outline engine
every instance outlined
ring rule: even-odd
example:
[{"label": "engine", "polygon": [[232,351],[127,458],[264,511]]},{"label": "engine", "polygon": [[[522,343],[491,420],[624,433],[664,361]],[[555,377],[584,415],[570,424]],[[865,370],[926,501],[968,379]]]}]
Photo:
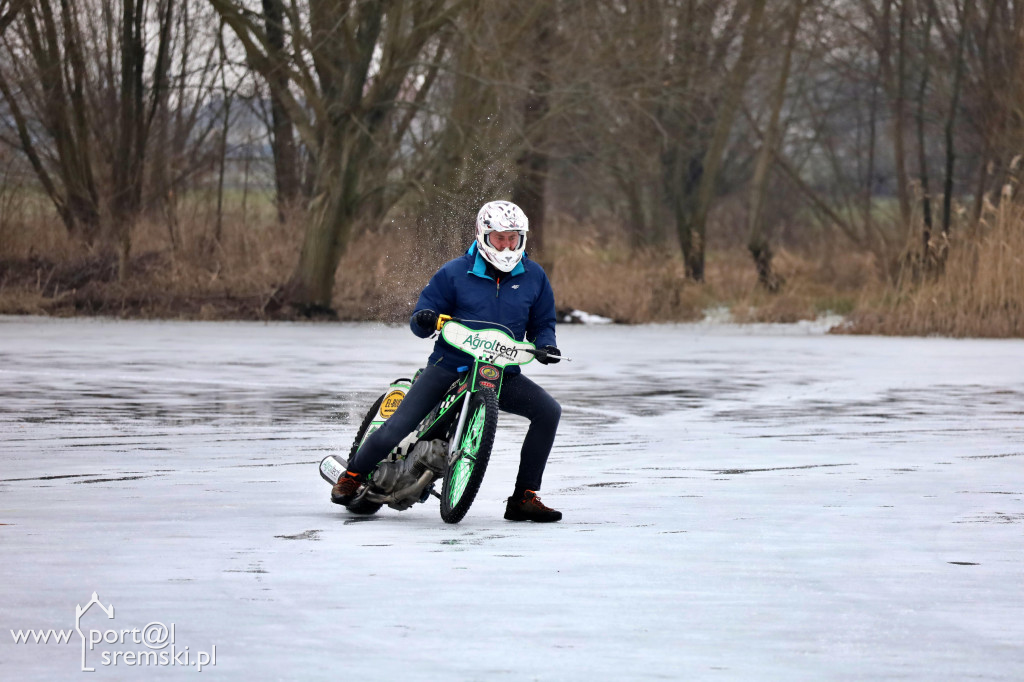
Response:
[{"label": "engine", "polygon": [[[418,442],[406,457],[392,461],[386,460],[378,464],[371,477],[372,487],[386,493],[395,494],[395,502],[406,508],[420,498],[427,483],[435,478],[443,475],[447,463],[446,444],[442,439]],[[430,471],[433,475],[421,481],[424,473]],[[389,506],[396,506],[389,502]]]}]

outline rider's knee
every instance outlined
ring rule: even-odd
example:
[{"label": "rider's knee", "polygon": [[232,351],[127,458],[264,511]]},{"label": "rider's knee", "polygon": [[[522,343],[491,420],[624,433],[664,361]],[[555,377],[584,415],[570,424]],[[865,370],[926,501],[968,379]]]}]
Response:
[{"label": "rider's knee", "polygon": [[534,419],[543,423],[547,423],[553,425],[557,425],[560,419],[562,409],[559,403],[549,396],[548,399],[535,414]]}]

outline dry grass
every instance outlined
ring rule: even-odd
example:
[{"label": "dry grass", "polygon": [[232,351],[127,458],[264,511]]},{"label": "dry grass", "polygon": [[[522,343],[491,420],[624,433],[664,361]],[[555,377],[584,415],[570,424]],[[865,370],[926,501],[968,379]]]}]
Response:
[{"label": "dry grass", "polygon": [[[577,224],[563,218],[551,223],[544,264],[550,275],[560,311],[582,310],[626,323],[688,321],[702,318],[708,309],[725,306],[739,322],[795,322],[828,313],[847,315],[844,333],[935,334],[958,336],[1024,336],[1024,207],[1006,207],[989,218],[977,236],[960,236],[950,246],[943,273],[908,283],[886,284],[874,256],[834,246],[819,257],[781,249],[773,263],[784,283],[780,292],[771,295],[758,286],[749,254],[741,250],[712,250],[708,254],[705,284],[687,281],[677,248],[631,250],[598,226]],[[280,224],[268,202],[251,200],[244,219],[237,203],[226,213],[219,242],[214,239],[214,215],[208,202],[195,201],[180,210],[173,249],[165,219],[139,224],[127,279],[118,281],[115,257],[86,251],[67,238],[60,223],[37,205],[6,213],[0,227],[0,313],[60,315],[92,314],[189,319],[261,319],[271,294],[285,282],[297,260],[302,230],[299,219]],[[341,319],[399,322],[407,318],[422,287],[443,260],[463,251],[469,239],[433,244],[414,225],[364,233],[351,244],[338,269],[333,303]]]},{"label": "dry grass", "polygon": [[734,319],[739,322],[769,322],[788,323],[812,319],[825,314],[846,315],[881,289],[877,266],[872,255],[854,252],[832,254],[827,257],[813,257],[781,249],[773,261],[774,272],[784,280],[778,293],[770,293],[758,285],[752,262],[747,252],[733,251],[713,255],[708,264],[708,286],[713,289],[713,298],[729,305]]},{"label": "dry grass", "polygon": [[860,306],[841,330],[850,333],[899,335],[937,335],[957,337],[1024,337],[1024,205],[1004,202],[1001,207],[990,212],[974,234],[953,233],[944,263],[921,276],[910,264],[919,263],[920,259],[909,259],[903,283],[890,287],[882,297]]},{"label": "dry grass", "polygon": [[214,214],[201,202],[182,206],[172,248],[166,220],[140,222],[134,233],[133,253],[125,280],[118,280],[117,259],[112,253],[88,249],[68,237],[61,223],[47,214],[29,219],[21,215],[5,221],[0,240],[0,314],[46,314],[60,316],[91,314],[133,317],[208,319],[261,317],[263,307],[282,275],[293,266],[299,230],[295,223],[281,225],[266,212],[250,212],[244,219],[238,210],[224,217],[219,243],[214,237]]},{"label": "dry grass", "polygon": [[[213,216],[200,205],[180,214],[172,250],[165,221],[142,222],[135,232],[134,255],[125,281],[118,282],[115,257],[86,252],[69,240],[56,220],[36,225],[34,241],[5,242],[0,257],[0,313],[67,315],[83,314],[200,319],[238,318],[259,319],[273,291],[285,281],[296,261],[302,231],[298,220],[281,225],[266,211],[243,221],[235,211],[223,223],[221,241],[213,240]],[[787,285],[775,296],[760,290],[748,257],[742,252],[710,252],[705,285],[688,281],[677,248],[632,250],[594,228],[563,221],[552,225],[545,264],[555,292],[559,311],[582,310],[628,323],[700,320],[707,309],[725,305],[742,321],[792,321],[812,318],[828,310],[847,312],[854,304],[852,289],[862,285],[872,265],[861,257],[817,262],[783,251],[775,262]],[[341,319],[400,322],[408,316],[421,289],[443,259],[462,252],[468,243],[425,244],[421,232],[410,228],[365,233],[352,243],[338,267],[333,305]]]},{"label": "dry grass", "polygon": [[649,249],[632,253],[622,248],[601,248],[592,240],[583,238],[575,241],[552,243],[545,263],[556,295],[556,304],[560,309],[569,311],[577,309],[627,323],[633,323],[699,319],[710,302],[706,299],[702,288],[686,281],[682,261],[675,255]]},{"label": "dry grass", "polygon": [[423,247],[408,231],[397,235],[366,233],[352,243],[340,262],[336,277],[334,292],[334,305],[341,319],[397,322],[408,320],[420,292],[441,262],[440,258],[428,259],[422,257]]}]

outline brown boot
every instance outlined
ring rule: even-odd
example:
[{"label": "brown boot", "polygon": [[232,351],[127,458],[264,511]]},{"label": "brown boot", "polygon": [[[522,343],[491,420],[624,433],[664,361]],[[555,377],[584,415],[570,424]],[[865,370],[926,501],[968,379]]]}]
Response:
[{"label": "brown boot", "polygon": [[365,481],[365,476],[347,470],[339,479],[337,483],[333,486],[331,493],[331,501],[336,504],[343,505],[348,505],[353,501]]},{"label": "brown boot", "polygon": [[508,499],[504,519],[514,521],[556,522],[562,519],[562,513],[546,506],[541,502],[535,491],[526,490],[520,495],[514,495]]}]

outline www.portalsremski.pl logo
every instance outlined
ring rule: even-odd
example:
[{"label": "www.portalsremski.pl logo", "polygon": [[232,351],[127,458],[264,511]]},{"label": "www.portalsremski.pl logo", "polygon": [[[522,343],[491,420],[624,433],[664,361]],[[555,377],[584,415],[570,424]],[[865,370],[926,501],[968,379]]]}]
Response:
[{"label": "www.portalsremski.pl logo", "polygon": [[82,629],[82,618],[94,606],[110,620],[114,620],[114,606],[104,606],[95,591],[85,606],[75,605],[75,628],[70,630],[10,630],[16,644],[45,644],[51,641],[63,644],[70,643],[77,632],[81,645],[81,671],[92,672],[96,670],[88,663],[98,661],[103,666],[171,667],[175,666],[192,667],[201,672],[204,667],[216,665],[216,645],[212,646],[210,651],[191,652],[189,647],[179,648],[175,641],[175,623],[168,625],[157,621],[149,622],[145,626],[128,629]]}]

